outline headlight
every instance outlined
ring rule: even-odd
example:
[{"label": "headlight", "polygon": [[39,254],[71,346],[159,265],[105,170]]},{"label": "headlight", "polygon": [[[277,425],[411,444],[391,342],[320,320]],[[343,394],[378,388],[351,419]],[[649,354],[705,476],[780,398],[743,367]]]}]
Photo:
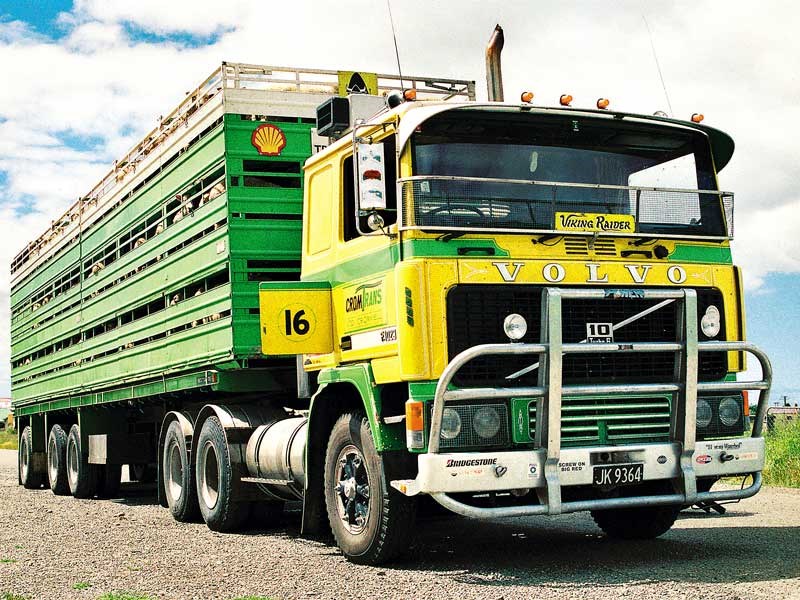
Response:
[{"label": "headlight", "polygon": [[512,313],[505,318],[503,324],[503,329],[507,337],[513,341],[517,341],[523,338],[527,331],[527,323],[524,317],[516,313]]},{"label": "headlight", "polygon": [[720,402],[719,409],[719,418],[723,425],[730,427],[736,424],[741,415],[741,410],[740,403],[735,397],[726,397]]},{"label": "headlight", "polygon": [[457,411],[452,408],[445,408],[443,415],[441,426],[441,437],[445,439],[453,439],[459,435],[461,431],[461,418]]},{"label": "headlight", "polygon": [[704,315],[701,320],[701,329],[704,335],[709,338],[713,338],[719,333],[721,322],[719,309],[715,305],[710,305],[706,310]]},{"label": "headlight", "polygon": [[708,427],[712,419],[712,410],[708,401],[704,399],[698,399],[697,403],[696,418],[696,424],[698,428],[704,429]]},{"label": "headlight", "polygon": [[473,418],[473,427],[476,434],[482,438],[491,438],[497,435],[501,424],[500,416],[497,410],[492,407],[482,407],[475,411]]}]

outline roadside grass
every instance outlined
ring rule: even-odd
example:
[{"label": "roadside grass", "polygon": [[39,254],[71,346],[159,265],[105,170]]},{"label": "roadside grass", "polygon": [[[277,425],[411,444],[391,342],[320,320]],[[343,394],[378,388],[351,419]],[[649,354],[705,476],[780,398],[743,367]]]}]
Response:
[{"label": "roadside grass", "polygon": [[0,595],[0,600],[28,600],[28,598],[22,595],[10,593],[6,592],[7,593],[3,593],[1,597]]},{"label": "roadside grass", "polygon": [[12,564],[18,562],[16,559],[6,558],[2,558],[1,560],[0,558],[0,563],[5,564]]},{"label": "roadside grass", "polygon": [[76,590],[84,590],[89,588],[92,587],[92,584],[88,582],[75,582],[77,583],[73,584],[72,588]]},{"label": "roadside grass", "polygon": [[99,597],[97,600],[152,600],[151,596],[142,595],[137,593],[125,592],[109,592]]},{"label": "roadside grass", "polygon": [[274,600],[273,598],[261,596],[244,596],[242,597],[238,597],[231,600]]},{"label": "roadside grass", "polygon": [[767,432],[765,436],[766,446],[766,463],[763,475],[765,485],[800,488],[800,420],[785,422],[778,422],[772,432]]},{"label": "roadside grass", "polygon": [[11,429],[7,429],[0,431],[0,449],[5,449],[16,450],[18,447],[18,443],[17,434],[15,430]]}]

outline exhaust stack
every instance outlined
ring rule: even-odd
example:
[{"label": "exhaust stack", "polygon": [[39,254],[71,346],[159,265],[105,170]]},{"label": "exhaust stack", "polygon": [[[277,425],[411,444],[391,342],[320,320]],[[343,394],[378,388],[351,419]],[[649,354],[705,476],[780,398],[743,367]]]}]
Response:
[{"label": "exhaust stack", "polygon": [[504,43],[504,37],[503,30],[499,24],[497,24],[486,48],[486,68],[488,99],[492,101],[502,102],[504,100],[501,65],[501,54]]}]

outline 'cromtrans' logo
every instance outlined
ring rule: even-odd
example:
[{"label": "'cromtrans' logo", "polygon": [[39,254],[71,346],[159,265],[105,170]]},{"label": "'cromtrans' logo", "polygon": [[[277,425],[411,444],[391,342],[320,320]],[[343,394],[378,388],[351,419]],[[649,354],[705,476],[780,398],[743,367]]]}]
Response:
[{"label": "'cromtrans' logo", "polygon": [[382,297],[381,282],[370,284],[365,284],[356,288],[354,295],[346,298],[345,305],[346,312],[362,311],[368,308],[382,303]]}]

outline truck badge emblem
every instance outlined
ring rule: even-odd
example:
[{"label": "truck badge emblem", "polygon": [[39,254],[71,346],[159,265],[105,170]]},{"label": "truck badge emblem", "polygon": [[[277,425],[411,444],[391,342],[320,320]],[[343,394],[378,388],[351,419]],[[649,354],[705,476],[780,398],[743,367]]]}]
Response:
[{"label": "truck badge emblem", "polygon": [[507,472],[508,468],[505,466],[501,465],[497,465],[494,470],[496,477],[500,478],[501,477]]},{"label": "truck badge emblem", "polygon": [[[520,271],[524,264],[519,262],[511,263],[493,262],[492,264],[497,268],[503,280],[507,282],[511,282],[515,281]],[[509,271],[509,267],[513,265],[513,271]]]},{"label": "truck badge emblem", "polygon": [[281,129],[272,124],[262,124],[253,131],[251,138],[251,143],[261,156],[279,156],[287,143],[285,134]]}]

